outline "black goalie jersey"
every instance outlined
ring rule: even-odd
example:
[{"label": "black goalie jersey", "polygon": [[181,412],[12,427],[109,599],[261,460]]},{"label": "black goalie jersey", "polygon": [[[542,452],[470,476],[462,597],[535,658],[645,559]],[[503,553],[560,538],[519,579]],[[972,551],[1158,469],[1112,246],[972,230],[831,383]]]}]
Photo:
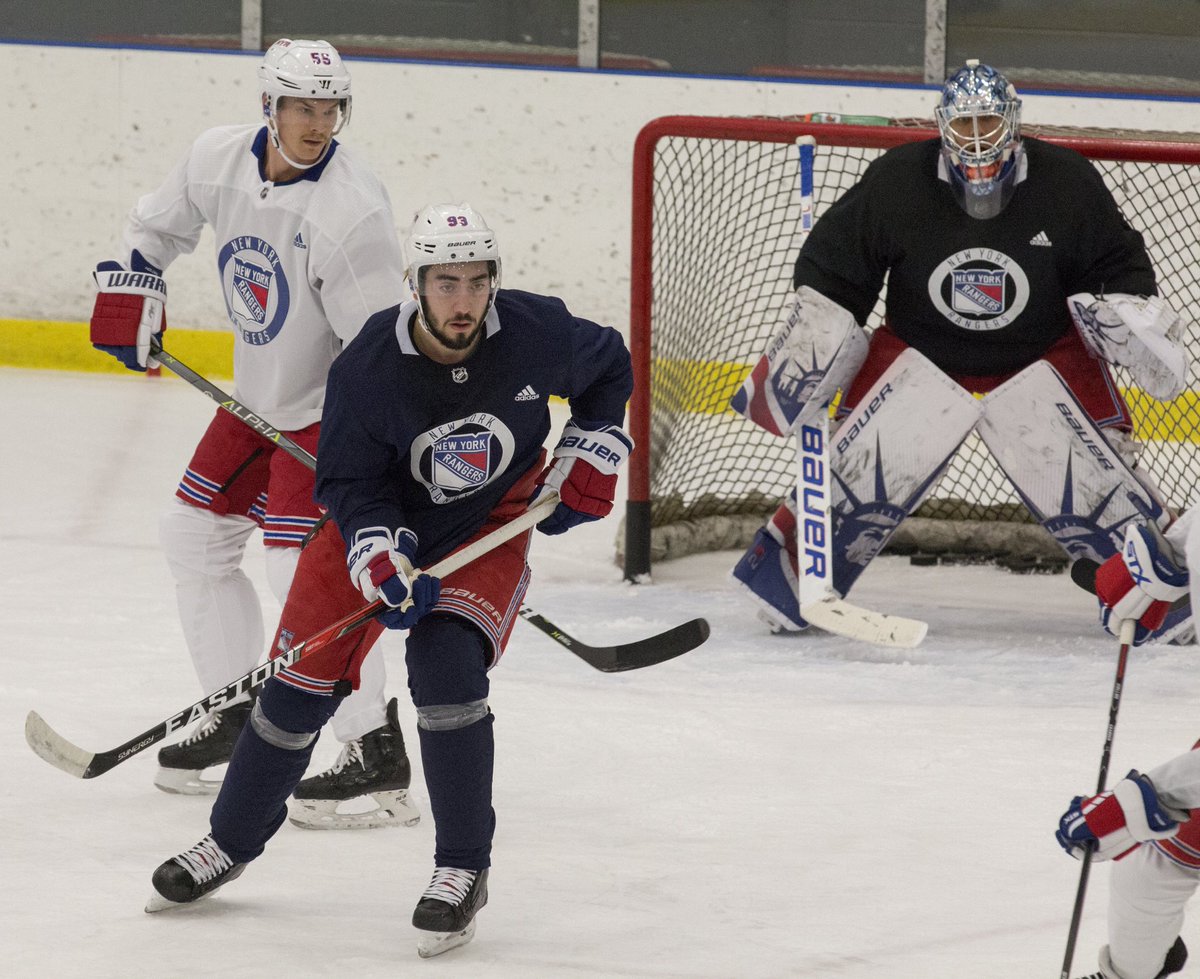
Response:
[{"label": "black goalie jersey", "polygon": [[411,301],[375,314],[330,370],[318,452],[315,498],[330,510],[347,542],[365,527],[408,528],[418,535],[417,567],[438,561],[480,528],[501,498],[538,459],[550,430],[549,397],[566,397],[576,421],[621,425],[633,384],[630,357],[619,332],[572,315],[560,300],[503,288],[485,320],[485,335],[472,355],[460,364],[440,365],[416,351],[410,332],[418,304]]},{"label": "black goalie jersey", "polygon": [[895,334],[949,374],[992,375],[1016,371],[1037,359],[1072,327],[1066,299],[1076,292],[1156,294],[1155,275],[1140,233],[1129,226],[1094,166],[1080,154],[1036,139],[1024,138],[1025,158],[1012,199],[997,217],[983,221],[968,216],[955,200],[949,183],[942,178],[938,139],[896,146],[873,162],[858,182],[820,216],[796,263],[795,286],[809,285],[846,307],[864,325],[887,276],[886,321]]}]

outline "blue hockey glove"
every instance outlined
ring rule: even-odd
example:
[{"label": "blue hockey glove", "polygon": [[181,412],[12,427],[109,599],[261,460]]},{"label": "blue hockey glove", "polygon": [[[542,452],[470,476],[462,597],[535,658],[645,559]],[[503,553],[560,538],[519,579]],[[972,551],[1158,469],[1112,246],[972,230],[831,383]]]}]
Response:
[{"label": "blue hockey glove", "polygon": [[1074,798],[1069,808],[1060,819],[1056,839],[1068,854],[1079,859],[1090,845],[1094,845],[1096,859],[1120,859],[1143,842],[1172,837],[1178,832],[1179,823],[1189,818],[1190,812],[1170,808],[1161,802],[1148,776],[1133,770],[1110,790],[1095,796]]},{"label": "blue hockey glove", "polygon": [[540,475],[529,505],[534,505],[550,490],[558,491],[560,502],[551,515],[537,524],[537,529],[548,535],[558,535],[582,523],[598,520],[611,512],[616,491],[618,470],[633,449],[633,443],[629,435],[616,425],[596,424],[571,419],[564,427],[563,434],[554,450],[551,463]]},{"label": "blue hockey glove", "polygon": [[415,574],[412,561],[417,545],[416,535],[403,527],[393,533],[381,526],[358,530],[346,557],[350,578],[370,603],[380,598],[388,607],[377,618],[390,629],[410,629],[435,606],[440,597],[441,579],[425,573]]},{"label": "blue hockey glove", "polygon": [[144,371],[154,363],[150,355],[151,337],[162,333],[166,328],[165,311],[166,287],[160,270],[151,266],[136,249],[132,254],[129,270],[114,261],[101,262],[93,274],[99,289],[90,322],[90,339],[94,347],[115,357],[130,370]]},{"label": "blue hockey glove", "polygon": [[1101,565],[1096,576],[1096,593],[1099,601],[1101,623],[1110,634],[1117,636],[1121,620],[1137,619],[1134,644],[1139,645],[1156,637],[1157,631],[1161,629],[1172,602],[1189,593],[1189,574],[1155,524],[1130,524],[1127,529],[1124,544],[1120,553],[1111,557]]}]

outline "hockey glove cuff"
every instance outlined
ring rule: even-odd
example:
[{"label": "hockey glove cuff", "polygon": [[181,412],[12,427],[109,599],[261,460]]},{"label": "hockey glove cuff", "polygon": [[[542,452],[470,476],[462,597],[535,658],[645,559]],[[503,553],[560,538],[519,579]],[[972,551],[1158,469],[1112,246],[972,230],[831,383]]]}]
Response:
[{"label": "hockey glove cuff", "polygon": [[359,529],[347,556],[347,565],[351,579],[369,602],[380,600],[388,607],[378,617],[388,628],[407,629],[416,624],[440,599],[440,579],[424,573],[415,574],[412,562],[417,546],[416,535],[402,527],[393,532],[381,527]]}]

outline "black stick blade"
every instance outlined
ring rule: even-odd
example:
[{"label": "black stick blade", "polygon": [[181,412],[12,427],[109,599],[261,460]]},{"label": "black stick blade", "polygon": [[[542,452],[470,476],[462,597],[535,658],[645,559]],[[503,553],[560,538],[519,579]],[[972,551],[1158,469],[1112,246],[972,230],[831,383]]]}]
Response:
[{"label": "black stick blade", "polygon": [[691,620],[657,635],[629,643],[607,646],[590,646],[564,632],[527,606],[522,606],[520,616],[600,672],[608,673],[623,672],[647,667],[675,658],[698,647],[708,639],[710,630],[707,620],[700,618]]}]

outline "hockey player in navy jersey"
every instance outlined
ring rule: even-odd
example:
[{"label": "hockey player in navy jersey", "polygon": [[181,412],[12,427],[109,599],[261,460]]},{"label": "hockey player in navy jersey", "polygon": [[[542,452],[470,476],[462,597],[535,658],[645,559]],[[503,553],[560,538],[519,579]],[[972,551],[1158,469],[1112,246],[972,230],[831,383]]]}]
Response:
[{"label": "hockey player in navy jersey", "polygon": [[[441,580],[414,571],[491,532],[552,490],[561,500],[537,529],[553,535],[610,513],[619,469],[633,446],[621,426],[633,383],[630,357],[619,332],[573,316],[559,299],[500,288],[501,260],[495,237],[479,214],[466,204],[438,204],[422,209],[406,242],[409,300],[375,314],[330,370],[318,455],[316,495],[332,516],[304,553],[324,569],[299,579],[284,610],[278,642],[285,645],[337,620],[369,600],[384,600],[383,626],[408,630],[406,660],[436,838],[432,879],[412,914],[421,956],[436,955],[471,939],[477,912],[487,901],[492,839],[493,716],[488,706],[489,672],[502,655],[529,580],[528,531]],[[307,763],[318,732],[353,685],[371,642],[335,643],[267,681],[239,740],[212,814],[210,835],[156,870],[150,911],[191,902],[232,880],[257,856],[285,817],[285,801]],[[572,414],[546,466],[550,396],[566,397]]]},{"label": "hockey player in navy jersey", "polygon": [[[807,345],[789,369],[804,380],[803,390],[827,392],[819,403],[788,405],[787,417],[823,410],[839,388],[841,426],[829,439],[833,505],[833,590],[843,597],[898,526],[924,500],[969,432],[977,431],[1021,498],[1070,556],[1102,561],[1114,553],[1129,519],[1147,517],[1163,525],[1171,518],[1150,482],[1133,470],[1140,447],[1132,438],[1131,414],[1108,365],[1123,365],[1146,394],[1168,401],[1184,390],[1187,365],[1178,316],[1157,292],[1156,277],[1140,233],[1130,227],[1096,168],[1079,153],[1020,133],[1021,101],[1003,74],[970,60],[947,79],[935,112],[941,137],[897,145],[874,160],[857,183],[819,215],[797,258],[788,324]],[[795,493],[760,531],[733,571],[774,631],[806,628],[798,600]],[[760,374],[749,378],[734,406],[769,430]],[[867,344],[860,333],[886,282],[886,316]]]},{"label": "hockey player in navy jersey", "polygon": [[[221,288],[234,332],[234,397],[310,451],[315,450],[328,367],[372,313],[392,302],[403,285],[403,260],[386,189],[360,158],[335,139],[351,115],[351,78],[337,51],[328,42],[282,39],[270,46],[258,69],[263,123],[218,127],[203,133],[158,189],[137,201],[126,224],[118,261],[103,261],[94,274],[99,288],[91,323],[91,341],[132,369],[145,370],[150,361],[150,338],[166,329],[164,271],[177,257],[195,249],[205,224],[213,228]],[[245,545],[257,527],[263,530],[269,584],[282,605],[291,584],[303,540],[319,518],[310,470],[226,412],[216,410],[160,523],[160,539],[175,582],[182,629],[204,694],[220,688],[262,660],[266,646],[258,592],[241,568]],[[379,825],[378,820],[416,821],[418,814],[407,803],[409,768],[394,708],[385,713],[383,659],[377,656],[363,677],[362,687],[335,721],[335,734],[347,746],[333,769],[304,782],[294,820],[307,827]],[[246,701],[208,715],[185,741],[161,749],[155,784],[169,793],[212,794],[219,784],[202,773],[227,761],[251,707]],[[376,819],[338,820],[337,804],[368,794],[380,802]]]}]

